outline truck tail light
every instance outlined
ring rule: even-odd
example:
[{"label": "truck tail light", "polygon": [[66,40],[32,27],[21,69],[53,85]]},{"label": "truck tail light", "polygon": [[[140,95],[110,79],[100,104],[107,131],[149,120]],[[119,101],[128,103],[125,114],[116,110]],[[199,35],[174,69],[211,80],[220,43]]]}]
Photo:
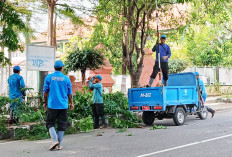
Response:
[{"label": "truck tail light", "polygon": [[156,110],[162,110],[163,108],[163,106],[154,106],[153,109]]},{"label": "truck tail light", "polygon": [[137,107],[132,107],[129,109],[134,110],[139,110],[139,109],[138,105]]}]

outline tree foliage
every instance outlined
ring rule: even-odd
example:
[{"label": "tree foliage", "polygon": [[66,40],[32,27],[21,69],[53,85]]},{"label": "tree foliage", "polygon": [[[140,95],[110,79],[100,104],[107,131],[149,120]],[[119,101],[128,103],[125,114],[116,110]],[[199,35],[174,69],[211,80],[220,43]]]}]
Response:
[{"label": "tree foliage", "polygon": [[19,44],[20,38],[19,40],[19,36],[17,32],[18,31],[27,33],[31,31],[30,29],[31,28],[27,26],[23,20],[23,13],[26,14],[30,14],[30,12],[26,12],[26,13],[20,9],[16,10],[14,6],[10,3],[4,2],[0,2],[0,16],[1,14],[0,20],[0,24],[1,32],[0,37],[1,43],[1,47],[7,47],[9,51],[14,51],[18,49],[22,48]]},{"label": "tree foliage", "polygon": [[[114,24],[116,24],[111,26],[115,28],[117,27],[120,32],[121,36],[113,37],[121,40],[114,40],[121,44],[122,58],[122,74],[126,74],[126,69],[128,70],[131,77],[133,87],[139,87],[139,79],[142,71],[144,55],[145,55],[144,49],[146,45],[147,38],[153,34],[154,34],[154,30],[151,25],[151,20],[155,18],[154,16],[154,12],[156,5],[155,0],[138,0],[130,1],[132,0],[116,1],[113,0],[109,1],[102,1],[100,0],[96,8],[97,11],[96,14],[101,22],[109,24],[114,20],[115,20]],[[171,4],[180,3],[188,2],[183,0],[169,1],[163,1],[158,1],[159,11],[163,10],[163,11],[167,8],[172,8]],[[167,22],[171,26],[178,22],[172,19],[172,23]],[[112,32],[108,31],[107,33],[109,34]]]},{"label": "tree foliage", "polygon": [[2,52],[0,52],[0,66],[4,66],[3,67],[7,65],[7,64],[11,65],[11,63],[9,59],[5,57],[4,53]]},{"label": "tree foliage", "polygon": [[0,56],[0,65],[2,66],[6,66],[6,64],[10,64],[10,59],[6,58],[4,55],[4,48],[7,47],[10,52],[14,51],[18,49],[22,51],[23,49],[23,44],[21,39],[20,38],[20,33],[21,35],[22,33],[26,40],[26,42],[29,42],[29,38],[33,37],[32,32],[34,31],[30,28],[29,23],[29,21],[31,17],[31,11],[27,9],[24,5],[19,5],[18,3],[1,1],[0,4],[0,31],[1,29],[0,38],[1,53]]},{"label": "tree foliage", "polygon": [[113,19],[108,23],[98,23],[94,26],[94,30],[89,42],[87,42],[92,44],[90,46],[93,48],[97,46],[100,42],[105,46],[105,51],[104,53],[110,62],[113,67],[114,67],[113,72],[115,74],[121,74],[122,66],[122,45],[121,47],[122,32],[120,26],[120,25],[117,21],[117,19]]},{"label": "tree foliage", "polygon": [[219,65],[226,66],[224,65],[231,66],[231,57],[232,53],[231,49],[232,23],[232,19],[231,0],[207,0],[203,1],[199,0],[194,0],[191,11],[191,21],[186,28],[183,35],[184,39],[182,43],[184,44],[187,50],[187,55],[194,65],[201,66],[215,66]]},{"label": "tree foliage", "polygon": [[169,72],[170,74],[175,73],[179,73],[183,71],[187,68],[188,64],[188,62],[184,60],[178,59],[170,59],[169,62]]},{"label": "tree foliage", "polygon": [[104,56],[99,52],[92,49],[87,48],[82,50],[77,49],[70,53],[65,63],[65,71],[76,71],[80,70],[82,74],[82,82],[84,86],[85,84],[85,74],[86,70],[90,69],[91,70],[95,70],[100,68],[102,64],[103,66],[104,64]]}]

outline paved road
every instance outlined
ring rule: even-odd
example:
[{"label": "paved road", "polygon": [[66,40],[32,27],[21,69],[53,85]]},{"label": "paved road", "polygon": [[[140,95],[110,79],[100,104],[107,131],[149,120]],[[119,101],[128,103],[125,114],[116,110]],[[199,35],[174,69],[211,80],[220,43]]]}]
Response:
[{"label": "paved road", "polygon": [[[182,126],[174,126],[173,121],[169,120],[156,121],[155,124],[160,125],[164,125],[168,127],[168,129],[158,130],[150,130],[152,127],[148,127],[133,129],[129,129],[128,131],[121,133],[116,133],[115,129],[94,130],[94,132],[65,136],[63,143],[65,147],[62,151],[48,151],[50,144],[50,140],[32,141],[17,141],[0,143],[0,156],[13,157],[46,157],[44,156],[53,157],[120,157],[148,157],[152,156],[159,157],[211,157],[232,157],[232,110],[228,111],[218,111],[213,119],[209,118],[205,120],[196,119],[195,116],[188,116],[187,118],[186,125]],[[100,132],[102,132],[103,136],[95,136]],[[133,136],[126,136],[132,132]]]}]

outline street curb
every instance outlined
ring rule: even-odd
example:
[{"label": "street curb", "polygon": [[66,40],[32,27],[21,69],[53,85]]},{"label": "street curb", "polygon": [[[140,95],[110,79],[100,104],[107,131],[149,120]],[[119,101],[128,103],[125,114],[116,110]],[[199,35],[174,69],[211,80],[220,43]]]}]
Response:
[{"label": "street curb", "polygon": [[221,103],[223,104],[213,105],[207,104],[205,105],[217,111],[221,111],[232,110],[232,103]]},{"label": "street curb", "polygon": [[15,140],[15,131],[17,128],[21,128],[25,129],[30,130],[32,129],[34,124],[30,124],[32,125],[25,125],[17,126],[13,126],[7,127],[8,131],[7,129],[7,133],[3,134],[0,133],[0,140],[11,139]]}]

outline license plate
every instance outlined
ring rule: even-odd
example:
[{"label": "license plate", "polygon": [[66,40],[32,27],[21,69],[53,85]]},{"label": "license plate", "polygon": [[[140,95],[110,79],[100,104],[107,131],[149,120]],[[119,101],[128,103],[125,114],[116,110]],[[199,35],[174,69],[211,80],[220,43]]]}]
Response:
[{"label": "license plate", "polygon": [[142,106],[142,110],[150,110],[150,106]]}]

